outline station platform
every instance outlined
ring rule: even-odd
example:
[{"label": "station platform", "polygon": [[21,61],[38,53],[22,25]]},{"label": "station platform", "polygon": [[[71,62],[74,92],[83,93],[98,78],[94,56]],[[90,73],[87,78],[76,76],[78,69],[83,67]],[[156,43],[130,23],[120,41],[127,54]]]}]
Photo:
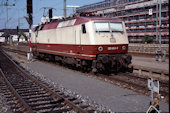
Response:
[{"label": "station platform", "polygon": [[[122,88],[118,86],[110,84],[109,82],[105,82],[94,77],[91,77],[86,74],[67,69],[63,67],[50,65],[51,64],[44,64],[43,62],[35,61],[34,62],[24,63],[32,72],[37,73],[50,81],[50,83],[55,83],[59,84],[63,87],[79,94],[83,97],[87,98],[105,107],[110,109],[115,112],[146,112],[149,106],[150,98],[150,97],[134,92],[131,90]],[[160,107],[161,111],[165,112],[169,112],[169,104],[161,101],[160,103]]]},{"label": "station platform", "polygon": [[165,62],[160,61],[156,61],[155,58],[156,57],[150,57],[138,56],[134,56],[133,54],[132,59],[132,64],[135,66],[133,67],[138,66],[144,67],[148,68],[146,67],[150,68],[160,70],[169,72],[169,58],[166,58]]}]

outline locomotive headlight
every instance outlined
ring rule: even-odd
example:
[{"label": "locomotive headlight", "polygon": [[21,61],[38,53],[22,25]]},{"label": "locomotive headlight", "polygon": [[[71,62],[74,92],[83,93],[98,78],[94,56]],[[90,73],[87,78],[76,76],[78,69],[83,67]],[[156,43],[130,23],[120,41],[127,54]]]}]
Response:
[{"label": "locomotive headlight", "polygon": [[126,46],[122,46],[122,50],[126,50]]},{"label": "locomotive headlight", "polygon": [[101,46],[99,46],[98,49],[98,51],[101,51],[99,52],[103,51],[103,47]]}]

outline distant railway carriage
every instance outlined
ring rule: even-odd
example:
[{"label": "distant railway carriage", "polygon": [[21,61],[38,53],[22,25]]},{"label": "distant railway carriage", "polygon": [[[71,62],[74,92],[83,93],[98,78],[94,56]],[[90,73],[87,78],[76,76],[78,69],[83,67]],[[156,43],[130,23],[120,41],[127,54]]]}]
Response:
[{"label": "distant railway carriage", "polygon": [[34,56],[53,58],[56,62],[57,61],[78,67],[80,67],[86,70],[90,69],[94,72],[105,72],[109,73],[121,71],[126,71],[131,70],[132,72],[131,59],[132,59],[130,55],[127,55],[128,47],[128,40],[124,22],[117,20],[109,18],[95,17],[84,17],[80,16],[78,17],[70,18],[63,20],[59,20],[37,26],[37,27],[33,28],[31,36],[31,46]]}]

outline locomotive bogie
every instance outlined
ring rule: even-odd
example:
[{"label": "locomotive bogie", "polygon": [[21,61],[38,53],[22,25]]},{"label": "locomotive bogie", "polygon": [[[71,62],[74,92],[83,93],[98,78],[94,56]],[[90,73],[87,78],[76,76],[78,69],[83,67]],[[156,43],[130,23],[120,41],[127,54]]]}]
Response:
[{"label": "locomotive bogie", "polygon": [[132,59],[131,55],[117,54],[100,54],[99,56],[98,54],[97,60],[93,62],[93,68],[92,66],[93,70],[91,71],[95,72],[100,71],[98,72],[108,73],[106,74],[121,72],[119,71],[124,72],[132,72],[133,70],[133,66],[129,64],[131,64],[131,59]]}]

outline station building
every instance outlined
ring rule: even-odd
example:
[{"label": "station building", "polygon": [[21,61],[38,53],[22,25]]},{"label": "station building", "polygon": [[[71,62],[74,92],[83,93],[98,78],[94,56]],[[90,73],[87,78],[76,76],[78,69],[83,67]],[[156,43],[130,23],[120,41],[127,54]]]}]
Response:
[{"label": "station building", "polygon": [[29,30],[27,29],[20,29],[19,32],[21,34],[19,38],[18,36],[20,34],[17,33],[17,29],[0,29],[0,43],[3,42],[9,41],[12,42],[18,42],[18,37],[19,39],[19,42],[26,42],[25,37],[28,37],[29,33]]},{"label": "station building", "polygon": [[[157,43],[159,41],[159,32],[161,32],[161,42],[164,43],[169,43],[169,12],[168,8],[169,4],[169,0],[110,0],[107,0],[100,2],[83,6],[76,9],[77,14],[78,13],[83,12],[95,12],[106,17],[117,18],[122,19],[125,23],[128,35],[129,41],[131,43],[141,43],[143,38],[147,36],[152,38],[153,42]],[[156,9],[157,3],[158,5],[160,1],[161,1],[161,27],[157,26],[159,25],[159,4],[158,6],[158,12]],[[157,36],[158,36],[157,39],[156,36]],[[155,28],[157,27],[158,29]],[[157,15],[158,13],[158,17]]]}]

